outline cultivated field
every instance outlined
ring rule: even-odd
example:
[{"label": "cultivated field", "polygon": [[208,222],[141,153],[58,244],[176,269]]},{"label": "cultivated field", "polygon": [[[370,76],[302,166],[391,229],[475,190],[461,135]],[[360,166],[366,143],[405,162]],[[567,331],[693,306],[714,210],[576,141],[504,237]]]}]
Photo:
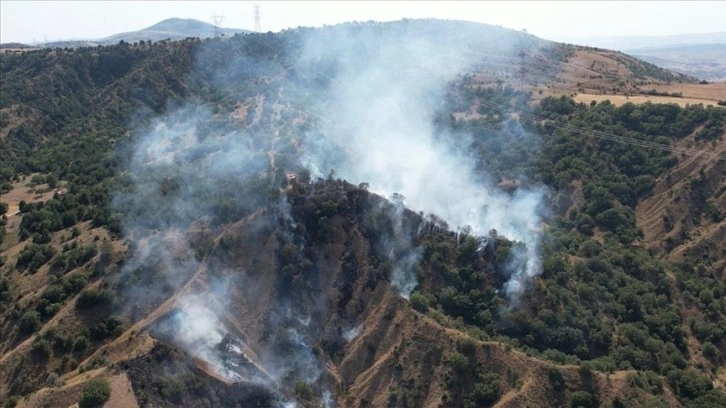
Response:
[{"label": "cultivated field", "polygon": [[716,101],[709,99],[678,97],[660,96],[640,95],[631,96],[619,95],[599,95],[583,93],[577,93],[572,98],[578,102],[589,103],[593,100],[600,102],[608,100],[615,105],[619,106],[629,102],[636,104],[640,104],[648,102],[666,104],[676,104],[682,107],[689,105],[703,104],[705,106],[711,105],[716,107]]}]

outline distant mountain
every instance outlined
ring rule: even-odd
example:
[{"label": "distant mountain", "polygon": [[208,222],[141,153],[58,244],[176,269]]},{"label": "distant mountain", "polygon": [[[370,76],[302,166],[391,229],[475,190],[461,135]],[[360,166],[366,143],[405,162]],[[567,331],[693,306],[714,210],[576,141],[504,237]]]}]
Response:
[{"label": "distant mountain", "polygon": [[229,36],[250,32],[247,30],[228,28],[220,28],[208,23],[194,19],[189,19],[171,18],[160,22],[147,28],[138,31],[116,34],[105,38],[99,41],[105,45],[115,44],[122,40],[126,42],[136,42],[141,40],[148,41],[157,41],[167,39],[174,40],[178,40],[190,37],[206,38],[215,36],[217,31],[222,35]]},{"label": "distant mountain", "polygon": [[250,31],[246,30],[233,28],[220,28],[208,23],[194,19],[171,18],[162,21],[149,27],[136,31],[126,32],[112,35],[104,38],[84,40],[83,39],[69,40],[45,43],[43,46],[51,48],[73,48],[89,46],[108,45],[113,45],[122,41],[130,43],[142,41],[181,40],[189,37],[208,38],[217,35],[232,36],[236,34],[242,34]]},{"label": "distant mountain", "polygon": [[726,42],[717,44],[705,44],[679,45],[664,47],[652,47],[628,50],[628,53],[639,58],[667,69],[686,74],[701,79],[709,81],[726,81]]},{"label": "distant mountain", "polygon": [[32,46],[20,43],[14,42],[10,42],[12,43],[2,43],[0,44],[0,48],[7,49],[24,49],[33,48]]},{"label": "distant mountain", "polygon": [[615,36],[599,37],[571,38],[566,41],[571,43],[595,47],[611,49],[631,53],[630,51],[645,48],[650,48],[669,47],[681,45],[712,44],[726,43],[726,32],[685,34],[662,36]]},{"label": "distant mountain", "polygon": [[716,62],[726,60],[726,43],[718,44],[704,44],[682,45],[663,47],[653,47],[634,49],[628,51],[629,54],[634,55],[656,56],[667,59],[686,61],[695,57],[701,58],[705,61]]}]

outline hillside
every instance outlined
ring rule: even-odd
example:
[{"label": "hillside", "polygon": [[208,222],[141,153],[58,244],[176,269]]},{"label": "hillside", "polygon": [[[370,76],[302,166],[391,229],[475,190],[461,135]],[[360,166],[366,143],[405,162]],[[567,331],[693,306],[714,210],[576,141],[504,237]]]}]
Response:
[{"label": "hillside", "polygon": [[[517,89],[531,90],[534,101],[545,97],[565,95],[584,103],[608,100],[619,106],[629,102],[639,104],[648,102],[657,103],[676,103],[682,107],[698,104],[717,106],[719,102],[723,102],[726,94],[726,83],[721,82],[709,83],[709,81],[718,81],[720,63],[705,62],[700,68],[690,58],[687,68],[674,61],[666,62],[648,56],[650,51],[638,50],[647,54],[638,58],[621,52],[604,49],[563,44],[559,44],[545,56],[526,53],[527,48],[521,48],[517,59],[513,58],[506,62],[507,68],[501,71],[491,71],[483,70],[474,72],[476,86],[493,86],[507,84]],[[718,52],[708,58],[719,59]],[[657,55],[661,51],[651,51]],[[705,82],[701,78],[710,79]]]},{"label": "hillside", "polygon": [[141,41],[181,40],[189,37],[206,38],[210,38],[219,35],[231,36],[248,32],[247,30],[219,27],[212,24],[193,19],[187,19],[174,18],[164,20],[149,27],[136,31],[117,34],[106,37],[96,41],[100,44],[105,45],[112,45],[122,41],[131,43]]},{"label": "hillside", "polygon": [[622,96],[654,86],[699,91],[717,89],[617,52],[550,43],[525,33],[472,23],[431,20],[405,20],[391,23],[362,23],[223,38],[122,44],[95,48],[40,50],[0,55],[0,189],[3,215],[0,233],[0,397],[9,406],[89,406],[107,399],[106,406],[424,406],[583,406],[718,407],[726,403],[724,269],[724,182],[726,111],[718,106],[612,102],[579,103],[568,95]]},{"label": "hillside", "polygon": [[129,43],[144,41],[154,42],[167,40],[174,41],[183,40],[187,38],[212,38],[216,36],[232,36],[249,32],[248,30],[219,27],[209,23],[193,19],[170,18],[143,29],[111,35],[100,39],[77,39],[48,42],[36,47],[22,44],[0,44],[0,50],[5,52],[30,48],[70,48],[93,47],[117,44],[122,41]]},{"label": "hillside", "polygon": [[713,32],[715,33],[687,34],[660,36],[636,36],[571,38],[568,42],[606,49],[617,50],[663,68],[709,82],[724,82],[726,73],[723,55],[726,44],[726,32]]}]

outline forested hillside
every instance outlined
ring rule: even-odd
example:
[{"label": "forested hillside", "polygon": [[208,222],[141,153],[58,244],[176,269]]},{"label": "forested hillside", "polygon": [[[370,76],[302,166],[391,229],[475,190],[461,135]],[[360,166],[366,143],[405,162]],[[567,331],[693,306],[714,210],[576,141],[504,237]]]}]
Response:
[{"label": "forested hillside", "polygon": [[568,97],[535,95],[524,85],[515,88],[521,49],[541,61],[536,86],[553,83],[573,53],[572,48],[501,28],[460,22],[408,20],[391,23],[364,23],[203,40],[126,43],[106,47],[42,50],[0,55],[0,252],[0,399],[8,406],[95,406],[109,398],[122,406],[504,406],[718,407],[725,406],[726,318],[726,108],[698,105],[579,103]]}]

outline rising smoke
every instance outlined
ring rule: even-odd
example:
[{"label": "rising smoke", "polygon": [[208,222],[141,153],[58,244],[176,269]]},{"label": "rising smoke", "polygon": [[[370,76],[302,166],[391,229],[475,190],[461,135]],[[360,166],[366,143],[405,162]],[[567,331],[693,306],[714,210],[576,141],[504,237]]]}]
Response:
[{"label": "rising smoke", "polygon": [[[231,125],[203,103],[190,103],[154,120],[137,130],[137,142],[128,165],[129,189],[118,193],[114,201],[115,207],[124,214],[124,232],[133,250],[133,257],[122,272],[121,288],[135,318],[143,318],[156,309],[162,311],[152,329],[153,335],[167,340],[207,363],[208,368],[227,381],[245,380],[265,385],[276,391],[292,378],[312,384],[317,382],[323,370],[308,339],[310,319],[281,302],[270,307],[269,327],[278,328],[256,352],[253,359],[244,350],[248,346],[229,325],[225,315],[229,313],[230,287],[257,287],[256,279],[263,279],[257,271],[229,270],[208,256],[221,227],[257,212],[269,204],[270,158],[266,151],[251,148],[257,138],[271,138],[272,134],[254,133]],[[281,235],[291,241],[295,223],[290,214],[290,207],[283,195],[275,206],[285,222]],[[251,304],[257,304],[259,300],[244,299]],[[279,394],[280,401],[287,401],[286,396]]]},{"label": "rising smoke", "polygon": [[[413,210],[437,215],[453,226],[470,226],[474,235],[485,235],[491,228],[507,238],[525,243],[526,250],[516,252],[510,264],[511,278],[504,289],[512,297],[520,296],[528,279],[542,272],[538,254],[540,217],[539,213],[544,191],[540,188],[519,189],[514,195],[498,190],[485,174],[477,173],[474,158],[466,153],[467,139],[459,135],[441,134],[434,129],[435,114],[447,108],[442,105],[446,83],[457,75],[474,67],[478,61],[470,57],[471,49],[461,43],[476,43],[475,34],[465,25],[444,31],[421,31],[422,25],[411,23],[410,28],[396,33],[396,42],[385,36],[368,35],[362,38],[361,31],[354,26],[339,27],[332,42],[328,32],[314,33],[305,45],[302,60],[308,66],[333,66],[338,68],[317,114],[324,118],[322,134],[312,139],[302,161],[319,177],[333,167],[340,177],[354,183],[368,182],[371,190],[384,196],[405,197],[405,205]],[[418,249],[404,242],[390,247],[410,247],[407,255],[397,253],[398,263],[392,278],[394,286],[406,298],[417,284],[412,268],[416,262]],[[400,241],[408,241],[412,237],[400,235]]]},{"label": "rising smoke", "polygon": [[[392,235],[380,237],[392,266],[391,284],[406,299],[417,285],[415,268],[424,251],[415,244],[415,231],[402,222],[404,207],[441,217],[448,225],[469,229],[473,235],[486,236],[490,230],[521,243],[510,261],[511,276],[504,289],[514,299],[522,293],[529,278],[541,272],[538,254],[541,188],[522,188],[512,194],[497,189],[487,175],[476,172],[475,160],[467,153],[468,137],[438,132],[433,122],[436,114],[446,111],[444,92],[448,80],[477,66],[476,50],[486,39],[468,24],[440,26],[440,22],[407,22],[374,28],[353,25],[306,32],[294,60],[285,61],[288,72],[296,77],[280,81],[280,62],[256,60],[239,49],[226,64],[206,58],[216,53],[202,49],[197,60],[199,76],[223,93],[226,88],[243,91],[238,81],[254,80],[257,94],[229,96],[243,106],[232,114],[205,103],[195,101],[174,109],[137,130],[135,149],[128,164],[128,175],[133,184],[115,197],[116,208],[125,214],[124,232],[136,252],[125,268],[121,278],[129,300],[145,299],[141,313],[158,306],[171,295],[189,287],[189,281],[214,273],[205,269],[206,248],[213,244],[211,230],[250,215],[270,204],[269,189],[279,187],[280,180],[270,176],[283,149],[295,148],[294,166],[307,168],[314,177],[325,177],[333,168],[338,176],[352,183],[369,183],[370,190],[385,197],[395,197],[391,216]],[[160,329],[164,335],[232,380],[237,379],[216,352],[228,334],[223,322],[224,308],[209,305],[227,305],[228,292],[208,284],[189,289],[172,304],[177,311]],[[309,383],[318,382],[324,370],[308,337],[314,328],[304,311],[293,311],[281,302],[269,315],[270,326],[279,328],[267,338],[273,346],[256,352],[266,374],[261,380],[279,384],[290,374]],[[277,199],[277,207],[284,221],[283,239],[293,243],[296,224],[284,195]],[[236,278],[224,281],[227,287],[253,280],[254,271],[230,271]],[[323,390],[321,400],[325,406],[332,406],[330,392]],[[295,106],[300,111],[286,119],[301,125],[280,122]],[[163,282],[163,287],[147,285],[152,276]],[[357,329],[345,332],[345,338],[357,336]],[[507,50],[512,44],[498,43],[497,47]]]}]

